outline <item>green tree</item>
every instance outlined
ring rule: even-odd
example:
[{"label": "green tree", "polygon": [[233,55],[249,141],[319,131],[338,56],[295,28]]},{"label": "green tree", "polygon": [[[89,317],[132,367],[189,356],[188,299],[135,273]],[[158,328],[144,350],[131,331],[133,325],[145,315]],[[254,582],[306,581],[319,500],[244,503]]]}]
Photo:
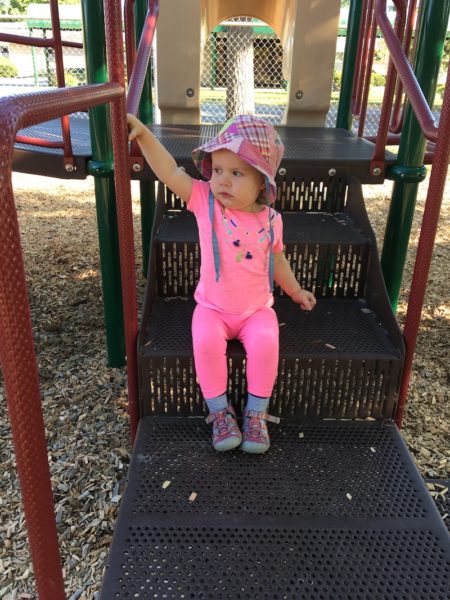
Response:
[{"label": "green tree", "polygon": [[[48,0],[0,0],[0,14],[21,14],[25,13],[27,9],[29,4],[33,3],[40,4],[49,4]],[[78,4],[80,0],[59,0],[59,4]]]},{"label": "green tree", "polygon": [[19,14],[25,12],[27,7],[29,3],[29,0],[0,0],[0,14]]}]

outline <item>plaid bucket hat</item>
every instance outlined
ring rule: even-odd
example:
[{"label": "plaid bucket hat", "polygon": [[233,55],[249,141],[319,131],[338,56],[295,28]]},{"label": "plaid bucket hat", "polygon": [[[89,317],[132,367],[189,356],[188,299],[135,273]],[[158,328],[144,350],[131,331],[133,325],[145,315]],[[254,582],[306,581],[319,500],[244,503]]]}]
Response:
[{"label": "plaid bucket hat", "polygon": [[232,151],[240,158],[261,172],[265,176],[266,190],[266,200],[270,204],[276,200],[276,191],[275,176],[283,155],[284,147],[273,126],[259,118],[249,115],[239,115],[227,121],[215,138],[192,151],[192,157],[195,165],[205,179],[211,179],[212,171],[211,153],[220,149],[226,149]]}]

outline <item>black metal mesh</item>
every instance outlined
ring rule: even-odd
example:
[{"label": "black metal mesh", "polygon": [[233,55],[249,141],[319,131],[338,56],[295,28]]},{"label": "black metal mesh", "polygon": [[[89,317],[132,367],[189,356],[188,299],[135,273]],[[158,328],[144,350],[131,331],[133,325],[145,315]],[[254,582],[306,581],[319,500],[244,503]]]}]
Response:
[{"label": "black metal mesh", "polygon": [[[288,298],[282,297],[276,299],[274,306],[280,325],[280,356],[297,358],[303,356],[310,358],[326,356],[335,359],[346,357],[363,359],[376,358],[386,358],[390,359],[398,357],[398,352],[392,344],[374,314],[363,300],[324,299],[319,301],[314,311],[303,311]],[[145,356],[181,356],[192,355],[191,321],[196,302],[191,299],[159,299],[155,302],[153,317],[147,329],[144,350]]]},{"label": "black metal mesh", "polygon": [[[260,516],[333,517],[350,517],[423,518],[426,513],[399,449],[392,444],[392,427],[371,427],[348,424],[342,428],[305,423],[270,426],[272,448],[267,456],[256,455],[243,459],[240,452],[218,453],[212,449],[210,427],[201,419],[152,419],[146,426],[140,443],[136,493],[130,509],[134,514],[151,512],[167,514],[216,512],[221,515],[242,514],[255,514]],[[199,495],[195,502],[185,502],[192,490]],[[217,480],[227,481],[227,485],[218,493]],[[162,490],[162,483],[167,480],[172,482],[167,490]],[[268,477],[268,473],[277,473],[277,477]],[[264,494],[260,488],[264,479]]]},{"label": "black metal mesh", "polygon": [[[280,357],[278,375],[271,400],[271,411],[284,417],[353,418],[392,418],[398,393],[402,361],[399,350],[394,347],[373,313],[363,301],[321,300],[312,313],[301,311],[290,299],[277,298],[275,306],[280,324]],[[154,305],[152,318],[145,334],[140,363],[141,407],[144,414],[179,415],[201,415],[204,411],[202,396],[196,380],[192,349],[191,322],[195,304],[193,300],[182,299],[157,300]],[[241,410],[246,393],[245,354],[240,342],[232,341],[228,344],[229,369],[228,388],[229,399]]]},{"label": "black metal mesh", "polygon": [[[370,250],[370,246],[367,239],[345,213],[297,213],[285,213],[283,219],[284,239],[288,261],[301,286],[312,291],[318,298],[327,297],[339,297],[350,298],[359,297],[363,294]],[[198,241],[198,231],[194,216],[187,211],[168,211],[164,216],[157,230],[155,241],[158,265],[158,290],[160,295],[171,297],[176,296],[192,296],[198,283],[200,263],[200,251]],[[275,292],[280,294],[280,290],[276,285]]]},{"label": "black metal mesh", "polygon": [[[369,168],[373,153],[373,144],[343,129],[327,128],[313,128],[282,126],[276,126],[277,131],[281,138],[285,147],[283,160],[280,166],[284,167],[289,164],[299,167],[313,167],[321,164],[327,172],[331,169],[339,170],[344,167],[350,169],[360,180],[373,182],[378,180],[370,175]],[[222,125],[152,125],[150,128],[179,164],[185,167],[190,173],[198,175],[191,158],[192,151],[197,147],[205,143],[217,134]],[[396,156],[386,151],[386,160],[388,164],[395,162]]]},{"label": "black metal mesh", "polygon": [[[70,116],[70,126],[72,146],[74,155],[88,157],[92,155],[90,136],[89,121],[85,118],[81,118],[77,116]],[[62,132],[60,119],[56,119],[25,128],[19,131],[18,135],[33,137],[62,143]],[[24,150],[28,150],[35,153],[44,153],[62,155],[63,149],[46,148],[38,146],[23,144],[16,144],[15,148]]]},{"label": "black metal mesh", "polygon": [[[133,598],[212,598],[233,600],[239,598],[304,598],[309,600],[360,599],[448,600],[450,592],[450,555],[447,533],[396,428],[367,422],[306,424],[272,427],[272,447],[267,455],[251,456],[238,451],[220,454],[211,449],[208,428],[196,419],[147,419],[141,422],[101,598],[105,600]],[[198,493],[194,501],[188,501],[192,492]],[[163,490],[164,481],[171,484]]]}]

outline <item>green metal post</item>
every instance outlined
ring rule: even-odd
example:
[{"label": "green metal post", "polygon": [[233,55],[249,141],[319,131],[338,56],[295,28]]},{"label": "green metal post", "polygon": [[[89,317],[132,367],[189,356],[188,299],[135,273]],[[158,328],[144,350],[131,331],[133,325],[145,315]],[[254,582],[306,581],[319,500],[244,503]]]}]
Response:
[{"label": "green metal post", "polygon": [[[89,110],[92,151],[92,160],[89,172],[95,176],[95,185],[97,220],[99,240],[106,336],[107,344],[108,366],[119,367],[125,365],[125,349],[118,238],[115,190],[113,175],[113,158],[109,112],[107,104]],[[84,42],[88,83],[102,83],[108,80],[106,63],[103,0],[82,0]]]},{"label": "green metal post", "polygon": [[340,94],[336,122],[336,127],[350,130],[352,126],[352,121],[351,106],[352,94],[358,45],[359,31],[362,13],[362,0],[352,0],[350,5],[347,29],[346,41],[344,54]]},{"label": "green metal post", "polygon": [[[142,234],[143,276],[147,276],[150,247],[151,232],[155,213],[155,185],[153,181],[140,180],[140,187],[141,228]],[[148,125],[153,123],[152,79],[151,66],[150,61],[144,83],[141,101],[139,107],[140,120]],[[136,42],[138,46],[147,12],[147,0],[138,0],[135,4]]]},{"label": "green metal post", "polygon": [[[394,312],[396,311],[399,296],[418,190],[418,183],[407,183],[397,180],[394,185],[382,252],[381,263],[387,289]],[[450,0],[422,0],[418,19],[416,52],[413,67],[414,72],[428,104],[432,105],[434,99],[450,10]],[[426,142],[419,125],[410,105],[407,106],[397,161],[400,167],[416,169],[422,167]]]}]

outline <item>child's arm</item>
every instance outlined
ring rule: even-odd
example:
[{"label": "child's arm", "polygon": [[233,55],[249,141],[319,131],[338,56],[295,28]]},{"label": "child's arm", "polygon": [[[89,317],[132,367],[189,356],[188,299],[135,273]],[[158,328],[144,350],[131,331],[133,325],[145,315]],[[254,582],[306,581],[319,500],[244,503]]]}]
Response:
[{"label": "child's arm", "polygon": [[127,119],[129,130],[129,141],[136,139],[147,162],[160,181],[161,181],[186,203],[188,203],[192,189],[192,178],[178,167],[174,159],[143,123],[134,115],[128,114]]},{"label": "child's arm", "polygon": [[312,293],[301,288],[283,252],[274,253],[274,279],[287,295],[304,310],[312,310],[316,303],[316,299]]}]

